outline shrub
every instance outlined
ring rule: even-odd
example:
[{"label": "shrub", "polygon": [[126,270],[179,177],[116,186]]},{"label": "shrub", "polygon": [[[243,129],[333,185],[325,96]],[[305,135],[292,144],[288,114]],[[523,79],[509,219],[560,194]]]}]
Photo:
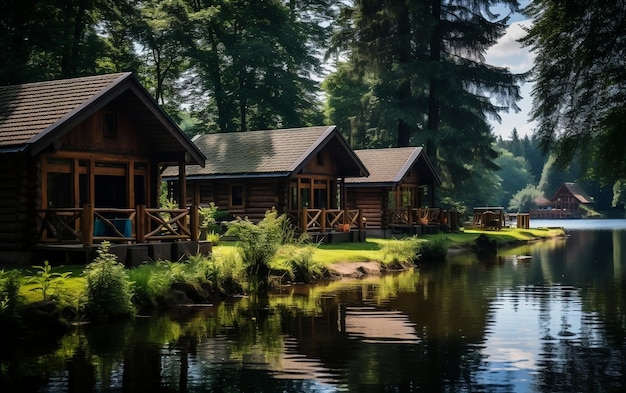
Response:
[{"label": "shrub", "polygon": [[247,273],[255,291],[262,292],[267,291],[268,287],[269,271],[269,264],[272,259],[281,245],[298,241],[305,242],[304,238],[298,238],[296,229],[290,223],[288,219],[285,215],[278,216],[276,209],[266,212],[264,219],[256,225],[246,218],[244,219],[239,218],[235,221],[228,224],[228,229],[225,235],[231,235],[237,237],[242,253],[242,260]]},{"label": "shrub", "polygon": [[446,260],[448,248],[446,244],[446,239],[442,236],[438,236],[432,238],[429,240],[420,244],[419,252],[422,260],[427,261],[444,261]]},{"label": "shrub", "polygon": [[0,321],[5,319],[10,320],[17,321],[18,317],[18,313],[17,310],[21,301],[19,294],[21,285],[20,274],[18,270],[11,270],[7,272],[0,270]]},{"label": "shrub", "polygon": [[110,243],[104,241],[98,251],[98,255],[95,260],[86,267],[84,274],[87,282],[85,310],[86,316],[91,320],[103,318],[112,318],[114,319],[132,316],[135,310],[131,301],[132,295],[132,289],[125,267],[121,264],[117,262],[117,257],[113,254],[109,253]]},{"label": "shrub", "polygon": [[200,227],[209,229],[213,229],[214,231],[218,231],[221,227],[217,222],[224,219],[228,214],[228,212],[218,210],[218,206],[216,206],[214,202],[210,202],[208,207],[202,207],[199,209],[200,221]]}]

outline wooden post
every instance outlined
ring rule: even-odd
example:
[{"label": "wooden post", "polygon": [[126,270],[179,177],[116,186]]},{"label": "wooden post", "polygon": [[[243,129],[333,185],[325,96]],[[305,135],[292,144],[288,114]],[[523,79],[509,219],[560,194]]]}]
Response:
[{"label": "wooden post", "polygon": [[146,225],[146,205],[138,205],[136,208],[135,222],[136,234],[136,243],[145,243]]},{"label": "wooden post", "polygon": [[84,246],[90,246],[93,244],[94,222],[94,204],[85,204],[83,207],[83,215],[81,219],[81,224],[82,242]]},{"label": "wooden post", "polygon": [[184,162],[179,162],[179,199],[178,203],[180,209],[186,208],[187,199],[186,190],[186,174],[185,170],[186,168]]},{"label": "wooden post", "polygon": [[322,209],[321,211],[320,224],[321,228],[320,230],[322,233],[326,231],[326,209]]},{"label": "wooden post", "polygon": [[304,207],[302,209],[301,228],[303,233],[306,233],[307,231],[307,215],[308,217],[307,209],[308,208]]},{"label": "wooden post", "polygon": [[199,206],[195,203],[191,205],[190,210],[190,231],[191,241],[195,241],[199,240]]},{"label": "wooden post", "polygon": [[363,230],[364,228],[363,219],[363,215],[362,210],[360,207],[358,210],[358,226],[359,230]]},{"label": "wooden post", "polygon": [[[411,206],[407,206],[407,212],[408,226],[411,227],[413,226],[413,219],[412,208]],[[419,215],[419,210],[418,213]]]}]

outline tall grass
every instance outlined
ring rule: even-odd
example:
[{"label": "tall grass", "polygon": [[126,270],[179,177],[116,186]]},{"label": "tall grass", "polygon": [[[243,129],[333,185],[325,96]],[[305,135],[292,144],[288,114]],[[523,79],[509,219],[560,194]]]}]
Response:
[{"label": "tall grass", "polygon": [[306,241],[305,237],[297,237],[297,231],[285,215],[278,216],[277,211],[273,209],[265,214],[264,219],[257,224],[253,223],[246,218],[239,218],[235,221],[228,224],[226,235],[235,236],[238,240],[238,245],[241,250],[242,261],[245,267],[246,272],[255,292],[267,292],[269,288],[270,263],[282,245],[297,242],[302,243]]}]

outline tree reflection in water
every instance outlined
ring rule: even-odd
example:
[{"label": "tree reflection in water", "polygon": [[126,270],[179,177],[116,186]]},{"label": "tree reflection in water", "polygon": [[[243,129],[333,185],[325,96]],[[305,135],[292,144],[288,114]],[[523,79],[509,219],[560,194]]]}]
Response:
[{"label": "tree reflection in water", "polygon": [[503,250],[485,260],[472,255],[452,255],[446,264],[381,277],[330,282],[314,286],[293,285],[264,299],[245,297],[207,307],[183,308],[167,314],[125,323],[80,327],[56,341],[53,347],[28,348],[25,344],[4,346],[0,359],[0,391],[5,392],[19,386],[21,392],[147,391],[162,392],[241,391],[430,391],[582,392],[619,391],[626,389],[624,378],[626,352],[624,344],[625,274],[621,245],[626,243],[625,231],[572,232],[571,237]]}]

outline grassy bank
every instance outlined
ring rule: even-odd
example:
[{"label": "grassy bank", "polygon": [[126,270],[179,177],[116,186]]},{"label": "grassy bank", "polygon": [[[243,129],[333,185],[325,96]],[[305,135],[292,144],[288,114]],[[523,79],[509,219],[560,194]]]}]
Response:
[{"label": "grassy bank", "polygon": [[[562,229],[504,229],[500,231],[469,231],[393,239],[371,239],[358,243],[323,244],[293,243],[280,245],[268,261],[268,274],[275,284],[283,282],[311,282],[328,277],[333,264],[348,262],[378,262],[384,267],[407,267],[442,259],[449,250],[460,250],[471,251],[479,236],[483,235],[500,246],[565,235]],[[124,269],[115,273],[118,285],[128,285],[127,293],[118,294],[126,298],[125,312],[146,312],[187,302],[207,302],[232,295],[252,292],[256,290],[251,279],[251,265],[244,260],[245,256],[241,244],[233,242],[222,242],[214,248],[212,257],[194,257],[185,263],[163,261],[128,270]],[[103,300],[111,296],[106,292],[111,269],[115,261],[107,253],[105,268],[95,272],[87,266],[66,266],[53,268],[43,266],[0,273],[0,319],[16,315],[29,305],[45,301],[54,303],[61,311],[62,317],[71,320],[85,319],[85,306],[89,304],[88,292],[94,288],[103,293],[95,293]]]}]

